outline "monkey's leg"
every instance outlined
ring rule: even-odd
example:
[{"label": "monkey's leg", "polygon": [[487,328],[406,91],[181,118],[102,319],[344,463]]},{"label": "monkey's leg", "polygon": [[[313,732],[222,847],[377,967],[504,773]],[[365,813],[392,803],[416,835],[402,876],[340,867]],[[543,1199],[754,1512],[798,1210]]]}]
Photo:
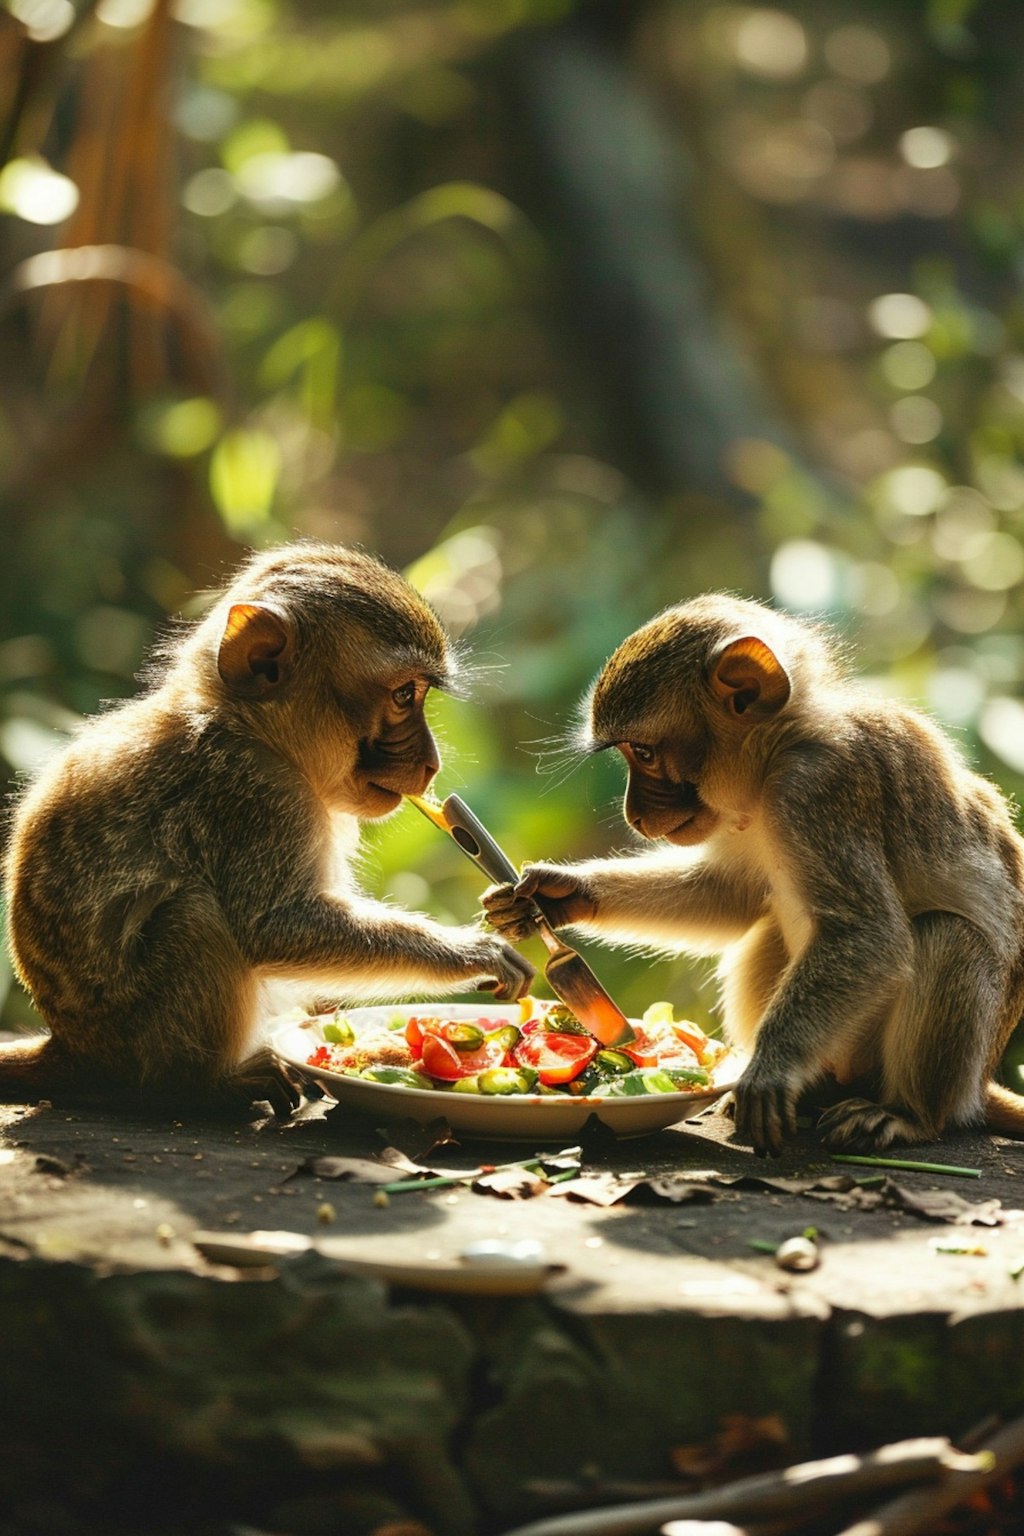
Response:
[{"label": "monkey's leg", "polygon": [[215,900],[205,889],[178,889],[153,907],[144,924],[132,934],[93,1005],[101,1024],[92,1032],[94,1065],[108,1078],[116,1095],[148,1103],[209,1110],[245,1110],[255,1099],[268,1099],[276,1112],[289,1112],[301,1099],[292,1077],[264,1050],[250,1056],[259,989],[254,970],[242,954]]},{"label": "monkey's leg", "polygon": [[932,911],[913,920],[914,961],[912,980],[901,990],[883,1026],[880,1038],[882,1102],[847,1099],[823,1115],[818,1123],[829,1145],[864,1149],[934,1140],[947,1124],[980,1122],[983,1079],[1003,1007],[997,964],[980,930],[959,916]]}]

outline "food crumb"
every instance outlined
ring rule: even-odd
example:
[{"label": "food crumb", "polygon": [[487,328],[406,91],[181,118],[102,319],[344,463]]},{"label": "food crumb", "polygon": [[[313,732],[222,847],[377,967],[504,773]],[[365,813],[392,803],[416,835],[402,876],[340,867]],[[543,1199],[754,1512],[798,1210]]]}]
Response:
[{"label": "food crumb", "polygon": [[328,1202],[322,1202],[317,1209],[316,1216],[318,1223],[326,1225],[332,1223],[336,1218],[336,1212],[334,1206]]},{"label": "food crumb", "polygon": [[373,1199],[374,1206],[378,1208],[387,1208],[390,1204],[390,1198],[387,1192],[383,1189],[379,1189],[374,1192]]}]

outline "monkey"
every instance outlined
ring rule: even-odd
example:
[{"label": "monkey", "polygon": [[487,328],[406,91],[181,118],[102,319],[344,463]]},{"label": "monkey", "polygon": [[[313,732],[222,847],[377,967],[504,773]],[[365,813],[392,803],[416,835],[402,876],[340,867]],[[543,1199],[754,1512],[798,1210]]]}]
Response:
[{"label": "monkey", "polygon": [[761,1155],[775,1155],[796,1131],[797,1105],[804,1092],[838,1084],[818,1124],[827,1145],[860,1150],[936,1140],[947,1126],[978,1124],[1024,1137],[1024,1100],[994,1080],[1005,1047],[1024,1010],[1024,845],[1002,792],[969,767],[958,746],[922,710],[876,694],[852,676],[836,634],[826,626],[738,596],[710,593],[668,608],[625,639],[603,667],[585,702],[579,744],[585,753],[617,748],[628,770],[623,819],[656,849],[569,864],[527,864],[517,885],[490,887],[483,900],[491,926],[515,942],[530,933],[532,898],[540,897],[551,920],[612,941],[719,957],[720,1006],[724,1037],[748,1058],[733,1095],[734,1135]]},{"label": "monkey", "polygon": [[16,972],[50,1032],[0,1048],[0,1100],[78,1094],[125,1103],[232,1109],[265,1099],[282,1115],[300,1102],[300,1085],[258,1041],[261,989],[276,978],[354,996],[383,997],[481,987],[513,1000],[527,988],[534,969],[512,946],[482,926],[450,927],[361,894],[352,869],[360,825],[391,815],[407,793],[423,793],[440,768],[440,756],[423,710],[429,690],[455,687],[459,659],[434,613],[402,577],[371,554],[339,545],[301,541],[250,555],[206,615],[158,644],[141,692],[90,717],[15,801],[5,862],[9,944]]}]

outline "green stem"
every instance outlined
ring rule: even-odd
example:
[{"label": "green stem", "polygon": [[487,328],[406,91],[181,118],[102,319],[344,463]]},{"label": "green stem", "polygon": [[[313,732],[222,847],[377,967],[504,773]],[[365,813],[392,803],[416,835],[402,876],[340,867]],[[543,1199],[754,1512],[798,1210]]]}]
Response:
[{"label": "green stem", "polygon": [[981,1170],[947,1164],[863,1155],[852,1155],[830,1154],[832,1161],[841,1163],[883,1167],[921,1172],[952,1175],[971,1178],[981,1178]]}]

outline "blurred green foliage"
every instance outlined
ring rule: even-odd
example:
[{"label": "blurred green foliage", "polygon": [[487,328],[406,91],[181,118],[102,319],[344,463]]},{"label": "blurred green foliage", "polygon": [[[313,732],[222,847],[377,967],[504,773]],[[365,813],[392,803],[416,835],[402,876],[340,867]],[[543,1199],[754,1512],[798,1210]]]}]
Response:
[{"label": "blurred green foliage", "polygon": [[[580,695],[617,641],[661,606],[709,586],[739,590],[835,618],[878,687],[922,700],[1011,793],[1024,786],[1024,308],[1024,122],[1020,113],[1024,20],[1016,1],[750,6],[703,0],[348,0],[5,0],[0,15],[0,99],[13,103],[0,179],[0,237],[6,286],[0,311],[0,498],[5,538],[0,645],[0,746],[10,779],[33,768],[80,714],[131,691],[148,643],[172,615],[189,611],[244,547],[302,534],[363,542],[407,570],[467,648],[472,698],[435,703],[446,759],[439,789],[460,789],[518,859],[589,854],[625,845],[615,764],[562,751]],[[693,352],[689,398],[677,393],[627,324],[603,354],[580,331],[617,311],[610,250],[654,306],[676,281],[677,241],[697,249],[722,329],[717,350]],[[364,878],[371,889],[462,922],[475,910],[480,882],[458,852],[409,809],[368,835]],[[588,140],[589,123],[554,147],[608,199],[590,237],[586,205],[541,186],[556,132],[530,91],[555,68],[596,68],[651,138]],[[608,385],[633,390],[636,415],[699,421],[716,386],[730,396],[733,374],[757,380],[758,411],[738,399],[722,440],[723,488],[627,442]],[[628,1008],[667,994],[706,1021],[715,1001],[699,967],[606,952],[592,958]],[[661,238],[631,241],[626,192],[662,213]],[[584,236],[591,270],[585,290],[573,251]],[[651,143],[680,174],[665,189]],[[13,996],[8,1017],[28,1019],[27,1003]],[[654,381],[638,402],[632,378]]]}]

